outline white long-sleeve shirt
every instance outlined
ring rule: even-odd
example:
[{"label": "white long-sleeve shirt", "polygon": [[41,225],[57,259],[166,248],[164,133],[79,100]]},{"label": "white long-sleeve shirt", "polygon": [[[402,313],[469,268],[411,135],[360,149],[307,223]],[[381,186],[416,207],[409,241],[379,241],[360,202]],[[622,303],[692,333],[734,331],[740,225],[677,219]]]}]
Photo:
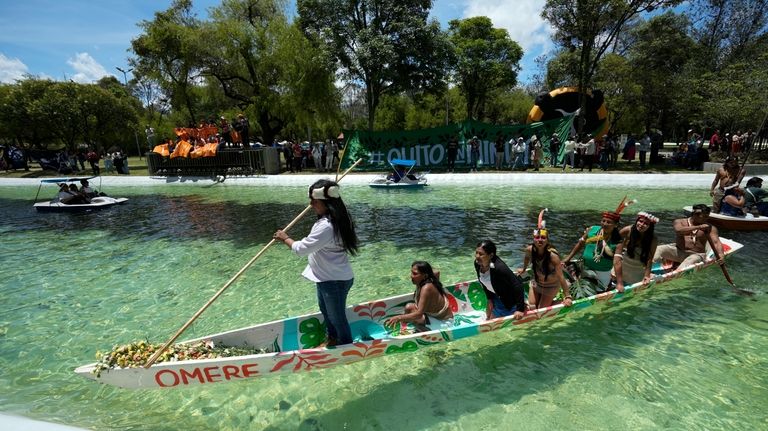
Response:
[{"label": "white long-sleeve shirt", "polygon": [[290,249],[299,256],[308,256],[308,264],[301,274],[310,281],[317,282],[339,280],[351,280],[354,276],[345,248],[342,243],[335,238],[332,225],[328,217],[322,217],[315,222],[308,236],[299,241],[294,241]]}]

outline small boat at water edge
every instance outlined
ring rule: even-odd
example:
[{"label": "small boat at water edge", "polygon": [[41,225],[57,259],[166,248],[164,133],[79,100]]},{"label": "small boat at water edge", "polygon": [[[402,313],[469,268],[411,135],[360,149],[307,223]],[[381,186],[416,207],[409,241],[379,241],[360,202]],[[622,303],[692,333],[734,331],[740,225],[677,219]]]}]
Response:
[{"label": "small boat at water edge", "polygon": [[[105,368],[96,362],[76,368],[75,373],[102,383],[125,388],[170,388],[240,380],[333,367],[397,353],[413,352],[431,346],[508,328],[522,327],[543,319],[554,318],[582,310],[600,302],[618,302],[633,298],[651,287],[692,273],[717,263],[711,251],[707,260],[686,268],[673,270],[668,262],[654,266],[655,277],[647,284],[638,283],[625,287],[623,294],[613,290],[577,300],[569,308],[560,303],[541,309],[528,311],[521,320],[514,320],[513,316],[486,320],[485,311],[487,300],[483,289],[476,280],[445,287],[454,317],[453,326],[431,327],[427,332],[417,332],[411,324],[402,323],[393,327],[384,327],[384,321],[388,318],[402,313],[405,305],[413,300],[413,294],[409,293],[347,307],[347,314],[353,333],[354,343],[331,347],[318,347],[325,339],[325,328],[319,312],[225,332],[187,341],[181,344],[207,344],[240,348],[252,348],[266,353],[188,360],[171,360],[155,363],[149,367],[123,367]],[[721,237],[726,257],[740,249],[743,245]]]},{"label": "small boat at water edge", "polygon": [[58,185],[62,184],[79,182],[83,180],[90,180],[97,177],[95,175],[90,177],[81,177],[61,178],[45,179],[41,180],[35,199],[34,208],[39,212],[84,212],[102,209],[127,202],[128,198],[115,198],[107,196],[96,196],[90,199],[90,202],[78,204],[66,204],[56,199],[50,201],[36,202],[43,184],[54,184]]},{"label": "small boat at water edge", "polygon": [[81,212],[101,209],[121,204],[129,200],[126,198],[114,198],[106,196],[93,197],[90,203],[86,204],[66,204],[59,202],[47,201],[49,202],[39,202],[34,204],[35,209],[40,212]]},{"label": "small boat at water edge", "polygon": [[[711,212],[708,217],[708,221],[720,229],[738,231],[755,231],[768,230],[768,217],[764,216],[754,216],[750,215],[746,217],[739,217]],[[685,206],[683,209],[686,215],[690,215],[692,212],[692,206]]]},{"label": "small boat at water edge", "polygon": [[[392,159],[389,162],[393,170],[392,174],[380,175],[373,179],[368,185],[373,188],[390,189],[419,189],[427,186],[427,182],[426,173],[411,173],[416,165],[416,160]],[[407,171],[398,168],[405,167]]]}]

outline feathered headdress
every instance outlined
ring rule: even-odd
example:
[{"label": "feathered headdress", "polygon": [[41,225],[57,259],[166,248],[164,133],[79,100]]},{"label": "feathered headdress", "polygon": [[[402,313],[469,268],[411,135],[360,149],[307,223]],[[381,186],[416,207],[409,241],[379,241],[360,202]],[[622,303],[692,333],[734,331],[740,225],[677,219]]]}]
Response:
[{"label": "feathered headdress", "polygon": [[545,212],[549,212],[547,208],[545,208],[540,211],[538,218],[537,226],[533,233],[534,236],[548,236],[548,231],[546,228],[546,221],[544,220],[544,216]]},{"label": "feathered headdress", "polygon": [[650,213],[643,211],[637,213],[638,218],[642,218],[646,219],[650,223],[654,224],[658,223],[659,219],[659,218],[655,216]]},{"label": "feathered headdress", "polygon": [[638,202],[634,199],[628,200],[626,194],[617,207],[615,211],[611,212],[607,211],[602,213],[602,217],[610,219],[614,221],[620,221],[620,215],[624,210],[627,207],[632,204]]}]

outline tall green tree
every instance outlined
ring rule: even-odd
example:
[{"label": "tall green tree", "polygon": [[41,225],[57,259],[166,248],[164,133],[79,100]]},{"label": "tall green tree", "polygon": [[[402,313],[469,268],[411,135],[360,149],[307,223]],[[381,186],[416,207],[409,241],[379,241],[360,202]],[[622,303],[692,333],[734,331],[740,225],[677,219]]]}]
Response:
[{"label": "tall green tree", "polygon": [[668,130],[669,124],[675,120],[669,116],[680,114],[691,117],[697,110],[699,105],[690,90],[681,84],[681,74],[690,69],[691,62],[697,55],[697,47],[692,38],[688,35],[689,21],[685,15],[668,12],[653,17],[637,26],[634,31],[635,41],[629,50],[630,62],[635,73],[634,80],[642,86],[641,104],[645,109],[643,124],[646,131],[653,127]]},{"label": "tall green tree", "polygon": [[359,82],[364,89],[368,113],[368,128],[373,130],[376,110],[384,94],[397,94],[402,91],[424,90],[443,86],[445,73],[450,57],[451,49],[437,21],[427,21],[432,4],[432,0],[297,0],[297,6],[300,25],[307,34],[325,43],[340,66],[341,76],[346,82]]},{"label": "tall green tree", "polygon": [[196,105],[195,86],[199,85],[199,60],[197,56],[199,49],[207,43],[205,34],[201,33],[200,22],[193,10],[191,0],[174,0],[170,8],[155,13],[153,21],[142,21],[139,25],[144,32],[131,42],[131,49],[135,56],[128,61],[133,69],[134,76],[138,76],[142,81],[147,78],[157,83],[164,93],[163,97],[169,100],[174,109],[186,111],[190,123],[197,123],[199,113]]},{"label": "tall green tree", "polygon": [[339,121],[339,95],[334,85],[334,63],[326,51],[312,43],[297,26],[288,22],[281,2],[270,0],[224,0],[221,6],[211,10],[211,20],[201,27],[206,37],[206,44],[200,47],[198,54],[203,75],[218,86],[229,99],[242,109],[249,109],[255,113],[255,121],[261,129],[263,141],[270,143],[285,127],[290,126],[295,130],[320,129],[330,118]]},{"label": "tall green tree", "polygon": [[644,69],[637,69],[626,57],[612,53],[604,56],[594,78],[594,86],[601,89],[607,101],[606,105],[612,130],[630,131],[636,133],[643,132],[639,128],[644,122],[647,111],[643,102],[643,88],[640,82],[644,74]]},{"label": "tall green tree", "polygon": [[[644,12],[649,12],[659,8],[677,5],[681,0],[547,0],[541,16],[555,28],[554,41],[566,50],[578,53],[578,67],[576,77],[576,84],[582,94],[590,87],[601,58],[611,49],[616,46],[616,40],[624,29],[626,24]],[[586,98],[581,97],[581,108],[585,110]]]},{"label": "tall green tree", "polygon": [[697,64],[706,70],[716,72],[732,63],[752,58],[761,54],[761,39],[764,39],[768,26],[768,0],[693,0],[691,7],[691,16],[697,17],[696,25],[692,27],[693,37],[701,45],[702,55],[697,58]]},{"label": "tall green tree", "polygon": [[511,90],[517,84],[517,76],[520,69],[519,63],[523,54],[522,48],[510,38],[508,32],[504,29],[494,28],[489,17],[480,16],[461,20],[452,20],[449,24],[449,37],[455,48],[457,61],[454,67],[454,79],[466,99],[466,114],[469,119],[484,119],[486,109],[490,98],[498,92]]},{"label": "tall green tree", "polygon": [[100,145],[104,146],[116,144],[128,149],[133,137],[131,132],[137,123],[137,101],[126,94],[114,93],[98,84],[80,84],[72,82],[56,82],[47,80],[27,79],[16,84],[3,87],[0,93],[0,129],[2,137],[19,143],[27,143],[37,149],[56,148],[62,147],[73,149],[80,144]]}]

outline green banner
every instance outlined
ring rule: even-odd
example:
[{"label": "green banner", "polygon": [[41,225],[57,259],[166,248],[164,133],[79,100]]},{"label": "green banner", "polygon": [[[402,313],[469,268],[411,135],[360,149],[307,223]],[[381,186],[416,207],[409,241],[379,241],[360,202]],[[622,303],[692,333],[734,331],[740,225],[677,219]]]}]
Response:
[{"label": "green banner", "polygon": [[[456,167],[470,166],[470,150],[469,141],[476,135],[481,142],[478,166],[494,166],[496,156],[495,143],[500,137],[504,143],[504,166],[508,166],[515,158],[510,140],[522,137],[527,141],[534,134],[539,138],[542,144],[545,157],[549,157],[549,143],[552,135],[557,134],[563,144],[571,132],[573,115],[544,122],[512,125],[494,125],[471,120],[435,128],[405,131],[380,131],[344,130],[345,145],[341,159],[341,170],[345,169],[361,157],[364,161],[357,167],[363,170],[378,170],[389,169],[388,161],[394,159],[415,160],[419,169],[432,169],[446,166],[447,160],[446,146],[453,138],[459,142],[459,150],[456,159]],[[561,153],[557,159],[563,159]]]}]

